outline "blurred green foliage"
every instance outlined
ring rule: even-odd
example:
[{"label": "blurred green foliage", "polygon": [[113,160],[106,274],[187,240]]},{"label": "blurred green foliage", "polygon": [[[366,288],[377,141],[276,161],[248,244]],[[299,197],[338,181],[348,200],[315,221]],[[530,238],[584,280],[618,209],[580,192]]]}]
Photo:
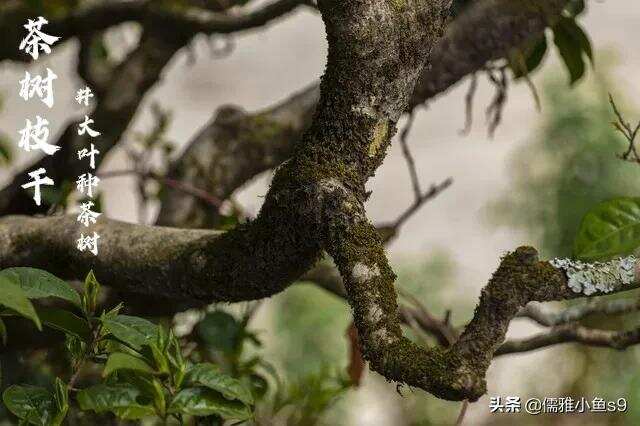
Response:
[{"label": "blurred green foliage", "polygon": [[291,374],[299,377],[317,372],[327,365],[331,365],[337,368],[346,368],[348,349],[345,334],[351,319],[349,308],[345,301],[312,284],[299,284],[291,288],[286,292],[276,297],[274,309],[275,313],[274,322],[276,333],[275,353],[280,363]]},{"label": "blurred green foliage", "polygon": [[573,243],[582,219],[589,210],[600,202],[616,197],[637,195],[638,184],[640,180],[640,168],[636,165],[619,160],[616,156],[624,151],[626,143],[613,129],[610,123],[613,118],[607,98],[608,81],[601,77],[576,90],[567,91],[564,83],[556,80],[547,81],[544,86],[544,95],[542,124],[532,140],[517,150],[511,161],[512,185],[509,191],[493,201],[489,207],[489,214],[494,224],[511,226],[523,230],[533,237],[543,257],[567,257],[572,255]]},{"label": "blurred green foliage", "polygon": [[[62,333],[67,362],[63,363],[67,371],[61,375],[51,372],[47,379],[48,386],[37,386],[30,377],[26,383],[3,383],[2,400],[5,406],[18,420],[20,425],[60,426],[66,422],[76,423],[82,411],[91,411],[98,415],[109,413],[123,420],[157,419],[164,424],[176,423],[183,424],[187,419],[201,417],[244,421],[252,418],[256,393],[250,379],[252,368],[245,368],[236,378],[222,372],[219,366],[202,357],[194,362],[194,358],[184,356],[183,344],[172,331],[142,318],[120,314],[122,304],[98,314],[100,286],[92,271],[85,278],[83,291],[79,293],[68,283],[42,270],[30,268],[11,268],[0,271],[0,320],[6,343],[12,330],[5,328],[3,318],[22,317],[34,322],[41,332],[44,325]],[[229,337],[229,327],[219,321],[205,326],[216,345]],[[50,298],[65,301],[64,308],[33,305],[37,301]],[[80,379],[88,369],[97,369],[101,372],[93,377]]]},{"label": "blurred green foliage", "polygon": [[[299,284],[274,297],[272,311],[275,331],[273,347],[270,351],[270,357],[276,361],[284,376],[289,377],[293,382],[289,389],[290,395],[300,395],[292,404],[297,407],[287,424],[304,425],[333,425],[350,424],[350,418],[357,420],[359,411],[367,409],[360,400],[361,394],[357,388],[350,391],[341,388],[337,370],[344,371],[347,367],[349,341],[346,336],[347,329],[351,321],[351,314],[345,301],[312,284]],[[397,277],[397,289],[416,298],[434,314],[443,316],[449,307],[453,308],[452,317],[454,322],[464,323],[471,312],[475,301],[471,296],[468,301],[460,300],[459,289],[455,280],[455,264],[448,253],[441,249],[419,258],[401,258],[393,262]],[[425,393],[402,388],[396,393],[394,384],[385,382],[383,378],[374,373],[368,373],[371,377],[365,378],[365,384],[374,379],[376,385],[367,389],[381,389],[385,396],[374,390],[375,398],[391,398],[399,409],[402,417],[394,420],[399,424],[422,426],[450,424],[455,420],[460,409],[460,403],[438,400]],[[404,333],[422,343],[423,334],[418,335],[408,328]],[[371,400],[365,404],[376,404]]]},{"label": "blurred green foliage", "polygon": [[[327,414],[335,416],[334,405],[353,385],[339,359],[329,368],[326,360],[317,358],[322,367],[293,374],[287,369],[276,369],[266,358],[259,334],[248,326],[259,304],[243,304],[228,310],[215,305],[201,311],[190,311],[197,319],[191,330],[179,338],[171,329],[142,318],[120,314],[122,304],[98,314],[101,291],[96,277],[91,272],[86,278],[83,291],[79,293],[66,282],[44,271],[30,268],[12,268],[0,271],[0,334],[10,350],[16,321],[32,322],[41,330],[48,328],[61,332],[59,341],[41,349],[22,351],[9,350],[0,354],[4,376],[0,388],[4,400],[0,407],[0,425],[20,419],[20,424],[54,425],[127,424],[134,420],[146,425],[167,424],[221,425],[227,419],[244,424],[271,424],[274,419],[285,425],[317,425]],[[64,308],[51,308],[40,305],[52,297]],[[11,318],[10,327],[4,323]]]},{"label": "blurred green foliage", "polygon": [[[540,128],[532,139],[516,150],[509,164],[513,178],[511,188],[489,204],[488,213],[493,226],[509,226],[525,232],[540,251],[542,258],[571,257],[580,225],[585,215],[601,202],[615,198],[637,196],[640,179],[640,166],[618,159],[628,145],[610,123],[615,119],[608,100],[608,90],[614,91],[614,85],[607,75],[607,70],[600,67],[598,74],[584,85],[571,91],[566,91],[566,83],[556,78],[547,80],[543,87],[543,114]],[[560,395],[592,398],[596,396],[607,399],[627,398],[629,405],[628,413],[596,417],[584,417],[585,424],[612,425],[627,425],[640,423],[640,376],[632,366],[638,363],[640,348],[634,347],[622,352],[571,345],[553,349],[554,358],[567,360],[575,371],[557,376],[562,383]],[[626,329],[637,324],[638,314],[621,317],[594,316],[582,321],[584,325],[604,329]],[[558,416],[541,418],[531,424],[558,424]],[[630,292],[612,297],[638,297]],[[523,417],[522,421],[529,422],[531,418]]]}]

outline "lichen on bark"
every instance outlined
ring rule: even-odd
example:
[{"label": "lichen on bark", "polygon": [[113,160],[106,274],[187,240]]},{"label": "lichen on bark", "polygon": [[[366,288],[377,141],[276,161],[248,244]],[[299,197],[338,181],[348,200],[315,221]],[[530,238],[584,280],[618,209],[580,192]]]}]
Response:
[{"label": "lichen on bark", "polygon": [[638,259],[634,256],[628,256],[628,257],[616,259],[606,262],[601,262],[587,263],[577,260],[562,258],[557,258],[549,261],[554,267],[564,270],[568,278],[568,285],[573,292],[589,296],[596,293],[610,293],[618,288],[631,285],[637,280],[636,273],[636,266]]},{"label": "lichen on bark", "polygon": [[[318,0],[318,5],[326,26],[329,45],[327,68],[321,82],[321,96],[311,125],[293,151],[291,159],[278,168],[258,218],[225,233],[145,227],[101,219],[95,228],[102,234],[104,252],[96,259],[72,249],[78,225],[73,217],[37,219],[16,217],[0,218],[0,267],[22,265],[39,266],[79,277],[92,267],[106,284],[135,291],[193,298],[203,301],[239,301],[266,297],[281,291],[311,267],[326,250],[342,274],[365,357],[385,378],[419,387],[448,400],[476,400],[486,391],[485,374],[495,351],[503,341],[510,321],[522,306],[532,300],[544,301],[575,297],[563,272],[547,262],[540,262],[533,247],[523,247],[506,255],[484,291],[472,320],[459,338],[449,349],[419,347],[402,335],[394,286],[395,275],[388,262],[380,236],[365,214],[365,185],[383,161],[400,116],[406,110],[409,97],[432,49],[442,32],[449,0]],[[271,135],[271,123],[251,122],[247,133],[262,132]]]}]

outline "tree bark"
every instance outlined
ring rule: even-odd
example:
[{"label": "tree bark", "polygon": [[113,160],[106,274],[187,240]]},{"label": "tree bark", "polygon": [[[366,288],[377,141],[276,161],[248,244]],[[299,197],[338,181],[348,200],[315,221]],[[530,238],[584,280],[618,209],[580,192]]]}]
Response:
[{"label": "tree bark", "polygon": [[[319,96],[319,84],[312,85],[275,106],[255,113],[247,113],[239,107],[225,105],[193,140],[188,143],[186,150],[171,165],[168,176],[173,179],[184,181],[223,200],[228,199],[234,192],[259,174],[276,167],[290,157],[295,145],[301,140],[303,132],[310,126]],[[448,25],[444,35],[430,52],[429,64],[421,73],[407,109],[411,110],[443,93],[468,75],[478,71],[488,62],[504,57],[511,51],[540,36],[559,19],[568,0],[491,0],[472,3],[462,15]],[[181,191],[167,188],[161,206],[157,223],[161,225],[201,228],[211,228],[219,225],[220,216],[210,205]]]}]

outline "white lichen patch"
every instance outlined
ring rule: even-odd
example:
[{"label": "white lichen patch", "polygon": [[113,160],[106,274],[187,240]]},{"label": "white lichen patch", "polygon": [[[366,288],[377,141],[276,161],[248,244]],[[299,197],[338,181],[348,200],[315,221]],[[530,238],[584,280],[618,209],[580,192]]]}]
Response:
[{"label": "white lichen patch", "polygon": [[359,262],[355,264],[352,270],[351,276],[352,280],[359,284],[363,284],[376,278],[380,276],[380,271],[377,265],[370,267],[363,263]]},{"label": "white lichen patch", "polygon": [[634,256],[624,257],[607,262],[599,262],[589,263],[568,259],[553,259],[549,263],[556,268],[564,270],[568,278],[568,286],[576,293],[581,293],[587,296],[597,293],[609,293],[617,289],[633,284],[635,280],[635,269],[638,259]]},{"label": "white lichen patch", "polygon": [[352,111],[358,114],[363,115],[370,118],[378,119],[379,115],[377,111],[370,105],[375,103],[375,98],[374,98],[366,102],[361,105],[356,105],[352,107]]},{"label": "white lichen patch", "polygon": [[385,328],[381,328],[371,333],[371,344],[379,348],[387,346],[392,344],[398,340],[398,337],[389,331]]},{"label": "white lichen patch", "polygon": [[373,302],[368,305],[367,310],[367,315],[366,320],[371,324],[376,324],[383,318],[384,314],[383,308],[374,302]]},{"label": "white lichen patch", "polygon": [[345,193],[348,191],[343,184],[339,180],[335,178],[330,178],[328,179],[324,179],[320,180],[319,185],[321,189],[320,193],[323,194],[328,193],[332,193],[338,191]]}]

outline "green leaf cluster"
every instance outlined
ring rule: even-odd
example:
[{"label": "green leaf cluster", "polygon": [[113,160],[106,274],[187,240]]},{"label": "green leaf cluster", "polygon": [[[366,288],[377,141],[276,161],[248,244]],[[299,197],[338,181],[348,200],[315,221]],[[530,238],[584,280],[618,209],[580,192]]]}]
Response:
[{"label": "green leaf cluster", "polygon": [[[171,417],[182,423],[186,417],[211,417],[243,421],[251,418],[255,402],[252,387],[248,381],[242,381],[223,372],[217,365],[207,362],[194,362],[184,357],[182,344],[172,331],[143,318],[120,314],[122,305],[97,314],[100,298],[100,284],[92,271],[87,275],[82,292],[78,292],[66,282],[44,271],[31,268],[10,268],[0,272],[0,301],[3,316],[22,316],[35,323],[40,330],[43,325],[64,333],[66,346],[72,366],[72,375],[66,382],[57,376],[50,390],[44,387],[27,385],[12,385],[2,393],[5,407],[18,418],[21,424],[50,425],[61,425],[71,408],[98,413],[110,413],[123,420],[136,420],[154,416],[166,422]],[[209,343],[231,350],[240,344],[233,339],[229,318],[214,314],[206,328]],[[101,381],[82,388],[76,388],[77,377],[88,364],[93,364],[102,369]],[[57,298],[63,302],[64,308],[34,305],[34,299]],[[7,331],[0,317],[0,331],[6,342]]]},{"label": "green leaf cluster", "polygon": [[[564,65],[568,72],[570,85],[576,84],[584,75],[587,67],[587,60],[594,66],[594,57],[590,40],[584,29],[577,21],[577,17],[583,13],[585,8],[584,0],[572,0],[567,6],[563,15],[551,29],[553,42]],[[528,75],[540,67],[549,50],[549,42],[547,33],[512,51],[508,57],[508,63],[515,79],[528,78]]]}]

